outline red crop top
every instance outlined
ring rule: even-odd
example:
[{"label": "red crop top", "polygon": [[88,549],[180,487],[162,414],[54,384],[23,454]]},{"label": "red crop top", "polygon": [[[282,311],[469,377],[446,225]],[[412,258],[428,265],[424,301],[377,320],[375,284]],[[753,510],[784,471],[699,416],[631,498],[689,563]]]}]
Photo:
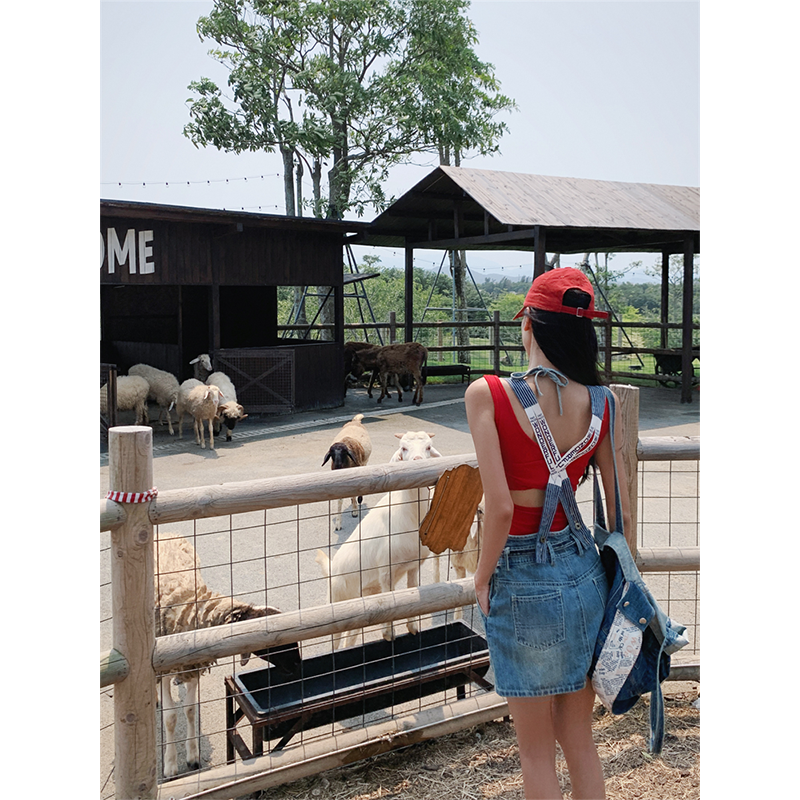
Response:
[{"label": "red crop top", "polygon": [[[495,411],[495,422],[499,436],[501,453],[507,482],[510,490],[545,489],[550,474],[539,445],[528,430],[523,430],[516,416],[503,382],[497,375],[485,375],[486,380],[492,393]],[[542,507],[515,506],[509,535],[524,535],[537,533],[541,521]],[[594,451],[584,454],[567,466],[567,471],[573,490],[577,489],[578,482],[583,474]],[[567,518],[559,502],[551,528],[554,532],[567,527]],[[606,401],[598,445],[606,435],[609,426],[608,407]]]}]

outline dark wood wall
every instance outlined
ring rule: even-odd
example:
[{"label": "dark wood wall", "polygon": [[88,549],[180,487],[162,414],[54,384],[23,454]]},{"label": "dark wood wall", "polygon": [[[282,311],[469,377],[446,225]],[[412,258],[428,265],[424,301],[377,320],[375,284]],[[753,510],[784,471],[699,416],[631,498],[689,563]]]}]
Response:
[{"label": "dark wood wall", "polygon": [[[342,233],[330,232],[248,228],[238,231],[235,225],[203,224],[101,216],[102,263],[101,284],[168,285],[290,285],[342,285]],[[123,247],[126,241],[133,243],[120,265],[114,242]],[[143,246],[152,252],[143,254]]]}]

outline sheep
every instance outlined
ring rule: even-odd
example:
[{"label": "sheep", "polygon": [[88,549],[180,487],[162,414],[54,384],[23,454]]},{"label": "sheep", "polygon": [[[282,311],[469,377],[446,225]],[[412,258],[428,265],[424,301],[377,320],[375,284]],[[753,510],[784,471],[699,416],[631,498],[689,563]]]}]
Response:
[{"label": "sheep", "polygon": [[[357,414],[338,431],[325,456],[321,466],[331,459],[331,469],[333,470],[366,465],[371,454],[372,447],[369,433],[362,423],[363,414]],[[342,514],[343,498],[339,498],[336,514],[334,516],[334,530],[342,530]],[[357,517],[362,497],[352,497],[352,516]]]},{"label": "sheep", "polygon": [[[118,376],[116,381],[117,401],[117,411],[135,411],[135,425],[149,424],[147,402],[150,386],[145,378],[134,375],[132,376]],[[103,414],[108,414],[107,383],[100,388],[100,409]]]},{"label": "sheep", "polygon": [[[354,365],[353,370],[355,374],[362,374],[366,369],[371,368],[378,373],[381,384],[381,393],[378,399],[379,404],[388,393],[389,382],[393,379],[398,391],[398,401],[402,402],[401,375],[409,374],[413,380],[412,385],[414,389],[413,402],[418,406],[422,403],[424,382],[422,375],[422,371],[427,361],[428,351],[424,345],[414,342],[390,344],[370,351],[366,349],[354,352]],[[372,397],[370,384],[367,395]]]},{"label": "sheep", "polygon": [[206,385],[213,385],[218,386],[226,402],[219,404],[217,415],[214,419],[214,432],[219,434],[223,421],[226,428],[226,441],[231,441],[231,432],[239,420],[245,419],[248,415],[244,413],[243,406],[237,402],[237,398],[235,388],[229,376],[222,372],[217,371],[210,374],[205,381]]},{"label": "sheep", "polygon": [[210,355],[206,353],[204,353],[191,360],[189,364],[194,367],[194,379],[198,380],[202,383],[204,383],[213,370]]},{"label": "sheep", "polygon": [[[422,488],[392,491],[380,497],[353,532],[337,551],[332,560],[323,550],[318,550],[315,559],[329,583],[329,602],[333,603],[393,590],[405,574],[409,589],[419,585],[419,572],[422,561],[432,552],[420,542],[419,526],[427,511],[429,503],[428,488]],[[394,434],[400,439],[400,446],[389,462],[413,461],[442,456],[431,444],[432,433],[410,432]],[[391,622],[383,625],[383,637],[388,640],[394,639]],[[407,627],[410,633],[417,633],[418,627],[414,620],[407,620]],[[342,633],[333,636],[333,646],[336,650],[342,642]],[[351,631],[347,637],[346,646],[354,644],[357,633]]]},{"label": "sheep", "polygon": [[174,431],[170,414],[170,410],[176,401],[179,385],[177,378],[173,374],[149,365],[140,363],[133,366],[128,370],[128,375],[138,375],[146,379],[150,385],[149,398],[159,405],[159,423],[163,424],[163,417],[166,412],[169,434],[173,435]]},{"label": "sheep", "polygon": [[[200,561],[191,543],[184,538],[162,533],[156,542],[155,611],[156,637],[207,628],[280,613],[279,609],[269,606],[257,606],[214,592],[207,587],[200,573]],[[178,770],[175,737],[177,710],[180,705],[172,695],[172,682],[186,684],[186,700],[183,706],[187,722],[186,759],[189,770],[200,769],[200,761],[198,745],[200,735],[199,722],[196,712],[200,674],[208,671],[215,662],[216,658],[199,656],[196,663],[160,674],[157,678],[164,720],[165,735],[164,773],[166,778],[176,777]],[[301,659],[298,644],[293,643],[257,651],[255,655],[272,663],[285,674],[297,674]],[[250,654],[241,654],[241,663],[246,665]]]},{"label": "sheep", "polygon": [[183,382],[179,388],[176,404],[178,419],[179,438],[182,438],[183,417],[188,413],[193,417],[196,441],[204,450],[205,444],[203,421],[208,421],[210,448],[214,450],[213,419],[217,415],[220,399],[223,395],[217,386],[204,384],[193,378]]},{"label": "sheep", "polygon": [[[477,509],[475,521],[471,528],[464,546],[461,550],[449,550],[450,558],[450,563],[455,571],[458,579],[466,578],[467,573],[474,574],[476,570],[483,537],[483,523],[484,509],[482,500]],[[434,582],[440,582],[440,560],[445,553],[435,557],[434,564]],[[454,613],[454,619],[459,619],[464,615],[462,610],[459,606]]]}]

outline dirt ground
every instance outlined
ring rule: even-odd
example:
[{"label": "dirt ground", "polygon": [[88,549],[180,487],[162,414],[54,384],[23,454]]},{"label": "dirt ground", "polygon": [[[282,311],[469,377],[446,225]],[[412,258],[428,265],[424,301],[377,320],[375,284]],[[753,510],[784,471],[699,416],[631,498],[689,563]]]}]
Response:
[{"label": "dirt ground", "polygon": [[[522,781],[513,722],[499,720],[427,742],[253,795],[252,800],[382,800],[388,798],[422,800],[458,800],[476,798],[483,800],[523,800]],[[594,734],[603,766],[608,800],[695,800],[700,797],[699,757],[700,741],[700,712],[696,704],[698,692],[696,688],[665,696],[666,733],[663,752],[656,757],[648,753],[649,705],[646,697],[624,716],[611,716],[599,703],[595,710]],[[565,761],[559,749],[557,760],[559,780],[566,799],[572,796]]]}]

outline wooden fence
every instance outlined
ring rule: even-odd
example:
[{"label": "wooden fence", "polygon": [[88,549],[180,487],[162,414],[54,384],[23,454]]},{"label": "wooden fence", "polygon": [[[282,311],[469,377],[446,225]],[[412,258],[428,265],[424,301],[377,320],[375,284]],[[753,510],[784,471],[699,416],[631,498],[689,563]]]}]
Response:
[{"label": "wooden fence", "polygon": [[[156,674],[197,661],[198,652],[218,658],[474,604],[472,578],[433,584],[280,614],[255,621],[156,638],[154,623],[154,526],[169,523],[433,485],[443,472],[464,463],[476,466],[474,453],[410,463],[397,463],[347,470],[164,491],[143,503],[100,501],[100,531],[111,531],[113,647],[100,655],[100,687],[114,685],[114,778],[116,798],[195,797],[233,798],[369,756],[508,715],[506,702],[492,691],[399,719],[336,736],[335,747],[322,741],[301,748],[301,758],[289,752],[209,769],[159,785],[157,779]],[[136,495],[147,493],[153,486],[152,430],[142,426],[115,427],[109,431],[109,489]],[[638,437],[638,389],[616,385],[629,438],[625,451],[633,510],[636,506],[638,461],[699,460],[699,437]],[[699,571],[699,547],[683,548],[639,548],[637,557],[643,571]],[[699,663],[674,667],[672,679],[699,680]]]}]

